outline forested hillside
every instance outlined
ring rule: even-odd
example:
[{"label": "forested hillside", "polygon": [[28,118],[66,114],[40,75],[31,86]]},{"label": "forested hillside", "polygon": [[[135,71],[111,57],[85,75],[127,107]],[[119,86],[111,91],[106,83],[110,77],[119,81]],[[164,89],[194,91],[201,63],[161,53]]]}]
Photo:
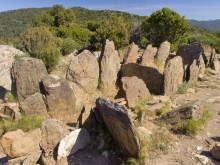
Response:
[{"label": "forested hillside", "polygon": [[29,8],[27,9],[22,9],[9,11],[0,13],[0,38],[13,38],[17,36],[26,29],[26,27],[28,23],[34,16],[39,14],[44,10],[47,8]]},{"label": "forested hillside", "polygon": [[192,26],[194,26],[205,29],[209,31],[216,32],[219,28],[220,30],[220,19],[216,20],[204,21],[191,20],[188,20],[188,23]]}]

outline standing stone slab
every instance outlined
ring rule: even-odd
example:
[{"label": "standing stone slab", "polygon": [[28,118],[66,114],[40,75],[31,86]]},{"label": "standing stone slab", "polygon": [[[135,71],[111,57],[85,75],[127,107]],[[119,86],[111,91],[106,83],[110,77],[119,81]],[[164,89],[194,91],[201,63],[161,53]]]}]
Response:
[{"label": "standing stone slab", "polygon": [[150,93],[155,94],[161,94],[162,88],[163,75],[156,69],[151,67],[143,66],[133,63],[128,63],[130,64],[123,65],[121,69],[121,76],[124,77],[131,77],[135,76],[144,81],[146,85],[150,92]]},{"label": "standing stone slab", "polygon": [[41,89],[40,84],[42,78],[47,75],[46,67],[45,66],[41,60],[33,58],[21,58],[19,59],[14,61],[12,65],[12,69],[11,73],[12,79],[12,92],[14,96],[20,98],[18,99],[22,100],[36,93],[40,93]]},{"label": "standing stone slab", "polygon": [[138,54],[138,48],[139,50],[138,46],[139,45],[137,45],[133,42],[132,42],[128,49],[126,54],[125,55],[124,59],[125,63],[123,64],[132,63],[136,63],[137,62]]},{"label": "standing stone slab", "polygon": [[154,56],[155,56],[157,52],[157,48],[156,47],[152,47],[151,43],[150,45],[147,46],[142,56],[141,65],[144,66],[149,66],[147,67],[155,66],[154,61]]},{"label": "standing stone slab", "polygon": [[107,100],[102,98],[100,98],[96,100],[96,105],[104,122],[113,138],[115,139],[124,153],[128,156],[134,157],[138,157],[140,149],[140,143],[138,135],[135,126],[132,121],[130,117],[128,116],[128,112],[125,108],[124,106],[120,106],[112,101]]},{"label": "standing stone slab", "polygon": [[97,60],[93,54],[89,51],[88,50],[84,50],[83,52],[78,55],[73,57],[67,72],[67,79],[73,82],[81,88],[82,88],[84,92],[91,93],[92,93],[96,90],[98,86],[99,70],[99,65]]},{"label": "standing stone slab", "polygon": [[170,60],[169,60],[165,67],[164,74],[164,94],[167,95],[174,93],[178,90],[179,84],[180,86],[183,82],[184,72],[182,61],[182,58],[179,56],[177,56]]},{"label": "standing stone slab", "polygon": [[135,76],[131,77],[123,77],[122,80],[123,85],[123,89],[125,93],[126,100],[129,108],[134,108],[137,103],[149,97],[150,97],[150,93],[146,86],[146,84],[140,79]]},{"label": "standing stone slab", "polygon": [[163,66],[164,66],[167,59],[170,53],[170,43],[167,41],[166,41],[162,43],[159,48],[157,54],[157,58],[161,63],[162,61]]},{"label": "standing stone slab", "polygon": [[103,90],[110,90],[114,88],[115,88],[116,83],[117,79],[118,72],[120,68],[120,59],[118,53],[115,49],[115,47],[113,41],[106,40],[106,41],[103,47],[103,50],[100,57],[100,65],[101,75],[100,73],[101,82]]}]

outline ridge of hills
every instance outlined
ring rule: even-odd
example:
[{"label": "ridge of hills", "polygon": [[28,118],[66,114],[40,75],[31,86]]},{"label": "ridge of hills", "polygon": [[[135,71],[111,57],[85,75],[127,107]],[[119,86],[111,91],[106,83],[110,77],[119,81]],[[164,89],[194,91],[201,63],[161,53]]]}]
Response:
[{"label": "ridge of hills", "polygon": [[[50,9],[48,8],[25,8],[27,9],[9,10],[11,11],[0,12],[0,38],[13,38],[17,36],[24,31],[29,21],[35,16],[39,14],[44,10]],[[90,10],[85,8],[79,7],[74,7],[72,8],[76,16],[76,23],[83,27],[86,27],[88,22],[91,21],[99,21],[107,18],[113,14],[115,14],[118,16],[122,16],[125,20],[129,21],[140,22],[144,17],[145,16],[141,16],[132,14],[125,12],[109,10]],[[187,20],[190,25],[205,29],[209,31],[214,32],[220,29],[220,19],[216,20],[201,21],[193,20]]]}]

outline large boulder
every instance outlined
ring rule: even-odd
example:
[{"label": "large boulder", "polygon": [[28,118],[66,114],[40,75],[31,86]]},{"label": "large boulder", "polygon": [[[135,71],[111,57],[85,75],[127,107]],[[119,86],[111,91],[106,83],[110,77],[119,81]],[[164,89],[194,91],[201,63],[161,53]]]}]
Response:
[{"label": "large boulder", "polygon": [[138,45],[137,45],[133,42],[132,42],[127,51],[124,57],[124,64],[131,63],[136,63],[137,62],[138,54],[138,49],[139,51]]},{"label": "large boulder", "polygon": [[134,108],[137,103],[149,97],[150,97],[150,93],[144,82],[140,79],[135,76],[131,77],[123,77],[121,81],[122,81],[122,87],[125,94],[125,97],[129,108]]},{"label": "large boulder", "polygon": [[3,135],[1,139],[1,143],[5,153],[9,158],[16,158],[25,156],[30,155],[41,150],[39,145],[41,140],[41,132],[39,128],[25,133],[21,130],[20,130],[9,132]]},{"label": "large boulder", "polygon": [[99,72],[99,65],[96,58],[95,57],[90,51],[86,50],[83,51],[83,52],[78,55],[73,57],[67,72],[66,78],[74,83],[84,90],[84,92],[91,93],[91,94],[96,90],[98,86]]},{"label": "large boulder", "polygon": [[26,115],[31,116],[40,116],[47,117],[48,115],[46,105],[44,101],[43,95],[39,93],[35,93],[37,94],[32,95],[20,103],[20,109],[22,109]]},{"label": "large boulder", "polygon": [[213,147],[210,152],[211,152],[212,157],[218,160],[220,160],[220,143],[215,143],[215,147],[214,145]]},{"label": "large boulder", "polygon": [[0,78],[1,76],[0,83],[0,87],[4,88],[8,90],[11,90],[11,70],[12,64],[15,59],[15,56],[19,56],[24,54],[23,52],[19,50],[14,48],[14,47],[7,45],[0,45]]},{"label": "large boulder", "polygon": [[157,56],[157,58],[162,64],[164,66],[167,59],[170,53],[170,43],[167,41],[166,41],[162,43],[161,44],[158,50],[157,54],[156,58]]},{"label": "large boulder", "polygon": [[122,77],[131,77],[135,76],[144,81],[146,85],[150,92],[150,93],[155,94],[161,94],[162,88],[163,75],[156,69],[151,67],[143,66],[133,63],[128,63],[130,64],[123,65],[121,69],[121,73]]},{"label": "large boulder", "polygon": [[86,146],[90,141],[90,136],[87,130],[83,128],[79,129],[77,129],[71,132],[66,136],[59,142],[58,153],[57,160],[60,160],[63,156],[64,158],[66,157],[73,154],[79,150],[85,148]]},{"label": "large boulder", "polygon": [[179,56],[177,56],[172,59],[169,60],[165,67],[164,74],[164,93],[165,95],[169,95],[176,92],[177,91],[179,86],[183,83],[184,71],[182,62],[182,58]]},{"label": "large boulder", "polygon": [[153,67],[155,66],[154,62],[154,58],[157,52],[157,48],[156,47],[152,47],[151,43],[150,45],[147,46],[142,56],[141,65],[150,67],[154,66]]},{"label": "large boulder", "polygon": [[202,118],[203,113],[204,109],[204,103],[201,101],[195,100],[197,101],[192,101],[191,103],[184,105],[178,108],[172,110],[161,116],[160,120],[163,122],[168,123],[172,125],[174,125],[188,120],[192,119],[196,121],[197,121]]},{"label": "large boulder", "polygon": [[126,110],[124,106],[119,106],[118,104],[108,100],[101,98],[100,98],[96,100],[96,106],[104,122],[110,133],[115,140],[119,145],[123,152],[128,156],[134,157],[138,157],[139,155],[140,147],[140,143],[137,131],[136,130],[134,123],[133,123],[131,118],[129,117],[127,109]]},{"label": "large boulder", "polygon": [[[208,61],[206,55],[204,54],[204,50],[201,44],[186,44],[178,48],[176,55],[179,56],[181,56],[183,61],[183,65],[185,72],[184,80],[189,81],[190,79],[190,67],[194,62],[194,66],[196,62],[197,68],[198,67],[200,67],[201,60],[198,59],[203,59],[203,62],[206,66]],[[202,58],[200,58],[200,55],[202,55]],[[195,63],[194,61],[195,59],[196,61]]]},{"label": "large boulder", "polygon": [[103,46],[103,50],[100,57],[100,82],[103,90],[111,91],[111,89],[115,89],[116,82],[117,80],[118,72],[120,68],[120,59],[117,50],[115,50],[115,47],[113,41],[106,40],[104,45]]},{"label": "large boulder", "polygon": [[42,160],[43,164],[54,164],[54,165],[58,164],[63,165],[67,164],[67,159],[65,158],[58,161],[56,161],[57,155],[57,150],[59,142],[67,135],[69,134],[69,130],[59,121],[55,119],[47,119],[42,122],[40,127],[41,131],[42,139],[40,143],[40,145],[43,151],[43,153],[41,157],[41,162]]},{"label": "large boulder", "polygon": [[19,59],[14,61],[12,65],[11,75],[12,79],[12,92],[15,97],[18,97],[19,100],[23,100],[28,97],[36,93],[40,93],[41,92],[41,88],[40,83],[42,78],[47,75],[47,71],[45,66],[41,60],[33,58],[21,58]]},{"label": "large boulder", "polygon": [[[70,115],[74,113],[75,107],[75,99],[73,91],[70,86],[67,80],[65,79],[61,79],[58,77],[54,75],[48,75],[50,76],[45,76],[42,80],[43,86],[46,94],[46,98],[49,110],[51,111],[51,115],[53,116],[53,112],[63,112],[63,114]],[[65,114],[68,113],[70,114]]]}]

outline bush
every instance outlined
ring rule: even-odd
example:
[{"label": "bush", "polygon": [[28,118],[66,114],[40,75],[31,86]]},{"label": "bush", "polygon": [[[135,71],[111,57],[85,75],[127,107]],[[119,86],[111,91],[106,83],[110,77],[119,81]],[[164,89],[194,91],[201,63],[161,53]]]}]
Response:
[{"label": "bush", "polygon": [[61,48],[62,55],[64,55],[64,56],[69,54],[73,52],[74,49],[79,49],[79,45],[72,39],[70,38],[66,38],[65,40],[64,38]]},{"label": "bush", "polygon": [[5,123],[0,126],[3,127],[4,131],[5,132],[14,131],[18,129],[22,129],[25,132],[29,132],[27,131],[33,130],[40,127],[40,123],[45,119],[45,117],[37,116],[33,116],[33,117],[25,115],[22,115],[22,119],[19,121],[5,121]]},{"label": "bush", "polygon": [[11,92],[6,92],[5,97],[4,95],[4,100],[7,102],[15,102],[15,99]]},{"label": "bush", "polygon": [[178,94],[185,94],[188,88],[188,84],[185,82],[183,83],[179,86],[179,87],[177,91]]}]

